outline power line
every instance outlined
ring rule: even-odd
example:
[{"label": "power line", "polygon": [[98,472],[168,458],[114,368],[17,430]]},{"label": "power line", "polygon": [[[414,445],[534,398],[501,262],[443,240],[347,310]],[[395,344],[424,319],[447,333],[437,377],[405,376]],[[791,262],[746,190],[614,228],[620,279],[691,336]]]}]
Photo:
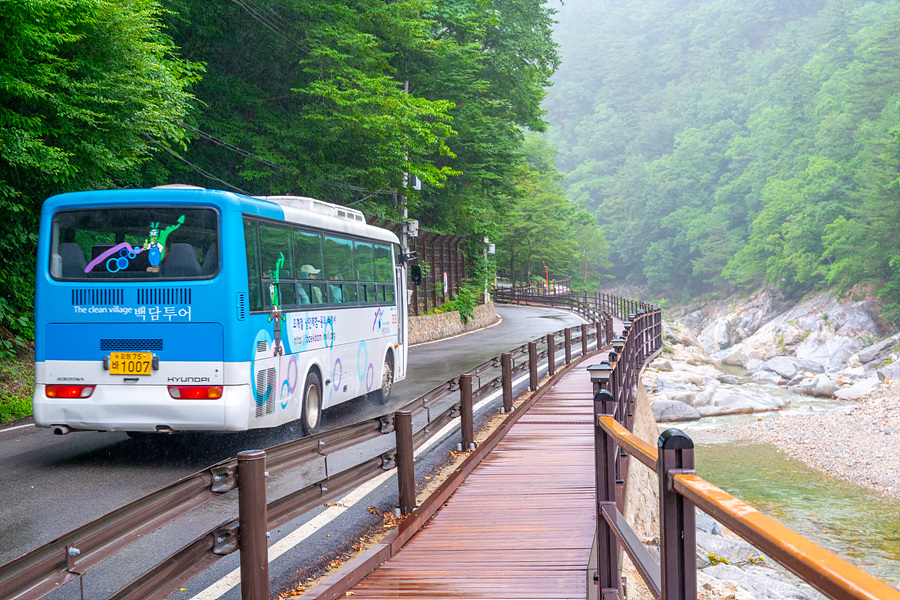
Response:
[{"label": "power line", "polygon": [[245,195],[251,196],[253,195],[249,192],[231,184],[221,178],[217,177],[186,159],[182,157],[172,150],[158,141],[148,137],[149,140],[170,154],[176,159],[189,166],[198,173],[207,178],[221,183],[228,187]]}]

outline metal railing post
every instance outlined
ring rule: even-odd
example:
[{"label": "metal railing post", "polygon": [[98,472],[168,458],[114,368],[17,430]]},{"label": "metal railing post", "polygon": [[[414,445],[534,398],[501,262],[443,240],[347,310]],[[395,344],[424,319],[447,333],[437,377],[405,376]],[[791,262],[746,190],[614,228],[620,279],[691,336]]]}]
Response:
[{"label": "metal railing post", "polygon": [[461,439],[460,450],[465,451],[475,448],[474,433],[473,399],[472,380],[472,374],[462,374],[460,377],[460,396],[461,430]]},{"label": "metal railing post", "polygon": [[616,402],[608,389],[601,389],[594,396],[593,404],[595,435],[595,452],[598,541],[597,550],[597,581],[598,591],[597,598],[603,598],[608,594],[614,594],[618,597],[619,582],[618,569],[618,541],[613,530],[603,515],[604,507],[615,514],[616,506],[616,475],[615,460],[617,452],[615,442],[600,426],[599,416],[614,416]]},{"label": "metal railing post", "polygon": [[677,429],[669,429],[662,433],[657,441],[658,451],[657,472],[659,480],[660,512],[660,558],[662,597],[668,600],[695,600],[697,591],[695,506],[673,490],[673,479],[676,474],[694,472],[694,445],[689,436]]},{"label": "metal railing post", "polygon": [[582,353],[582,357],[586,356],[588,352],[588,328],[587,324],[581,324],[581,339]]},{"label": "metal railing post", "polygon": [[501,353],[501,360],[502,397],[503,399],[502,413],[507,413],[512,412],[513,408],[512,379],[512,357],[511,353]]},{"label": "metal railing post", "polygon": [[564,347],[565,355],[565,363],[569,365],[572,361],[572,347],[571,332],[570,328],[564,328],[564,335],[565,349]]},{"label": "metal railing post", "polygon": [[399,507],[402,515],[407,515],[416,508],[416,492],[414,462],[414,452],[412,422],[412,412],[403,410],[395,413],[394,421],[396,444],[396,462],[398,473]]},{"label": "metal railing post", "polygon": [[263,450],[242,451],[237,455],[238,471],[239,515],[240,530],[239,543],[240,554],[241,594],[242,600],[269,600],[269,581],[267,539],[267,508],[265,482],[266,472],[265,462],[266,454]]},{"label": "metal railing post", "polygon": [[554,335],[551,333],[546,335],[547,347],[548,371],[548,375],[552,376],[556,373],[555,360],[555,342]]},{"label": "metal railing post", "polygon": [[529,386],[531,391],[536,391],[538,387],[538,362],[537,343],[532,341],[528,343],[529,357],[529,364],[530,384]]}]

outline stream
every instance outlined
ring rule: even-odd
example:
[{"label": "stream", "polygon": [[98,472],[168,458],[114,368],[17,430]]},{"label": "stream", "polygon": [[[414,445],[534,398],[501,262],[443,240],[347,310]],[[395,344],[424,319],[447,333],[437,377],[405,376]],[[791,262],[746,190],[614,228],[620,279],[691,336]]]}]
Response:
[{"label": "stream", "polygon": [[[717,431],[722,427],[748,420],[778,418],[786,414],[829,410],[849,404],[835,399],[821,399],[792,394],[774,386],[765,387],[791,399],[791,405],[778,412],[705,418],[698,421],[660,425],[661,430],[674,426],[691,436],[695,443],[696,470],[700,476],[867,572],[896,586],[900,583],[900,504],[865,488],[853,485],[813,469],[768,444],[734,440]],[[743,375],[730,369],[730,374]]]}]

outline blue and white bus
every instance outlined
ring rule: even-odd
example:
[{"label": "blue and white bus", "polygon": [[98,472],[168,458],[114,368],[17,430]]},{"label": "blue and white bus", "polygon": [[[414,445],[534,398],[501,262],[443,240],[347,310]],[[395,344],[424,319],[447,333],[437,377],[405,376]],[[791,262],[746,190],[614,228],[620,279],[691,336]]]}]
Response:
[{"label": "blue and white bus", "polygon": [[34,417],[37,425],[61,434],[79,430],[162,432],[193,430],[234,431],[276,426],[298,420],[307,435],[318,430],[324,408],[367,394],[384,403],[394,382],[405,379],[407,359],[406,269],[400,258],[399,239],[390,231],[367,225],[361,212],[305,197],[254,197],[185,186],[166,186],[147,190],[92,191],[58,195],[47,200],[42,208],[36,287]]}]

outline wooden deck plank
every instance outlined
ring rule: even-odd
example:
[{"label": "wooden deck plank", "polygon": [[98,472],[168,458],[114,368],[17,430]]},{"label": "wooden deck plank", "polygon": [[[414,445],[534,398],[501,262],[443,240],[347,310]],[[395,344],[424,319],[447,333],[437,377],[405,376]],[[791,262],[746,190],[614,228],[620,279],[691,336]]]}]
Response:
[{"label": "wooden deck plank", "polygon": [[515,425],[464,481],[442,509],[394,556],[352,588],[352,597],[362,599],[422,599],[465,598],[473,600],[584,600],[586,596],[586,573],[596,521],[593,455],[592,400],[589,375],[582,366],[563,376]]}]

